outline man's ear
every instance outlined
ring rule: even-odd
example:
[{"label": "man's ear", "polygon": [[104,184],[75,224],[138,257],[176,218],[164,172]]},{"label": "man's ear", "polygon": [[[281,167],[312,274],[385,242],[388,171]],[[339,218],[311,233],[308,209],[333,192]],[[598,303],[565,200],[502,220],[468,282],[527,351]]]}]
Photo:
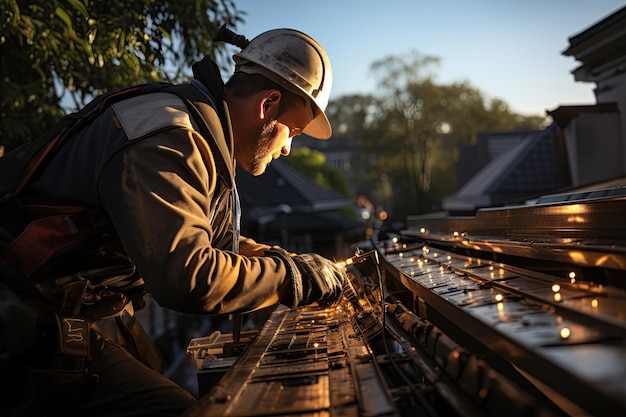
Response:
[{"label": "man's ear", "polygon": [[280,103],[282,96],[280,90],[267,90],[263,95],[260,104],[260,112],[259,114],[261,119],[264,120],[267,118],[276,118],[279,112]]}]

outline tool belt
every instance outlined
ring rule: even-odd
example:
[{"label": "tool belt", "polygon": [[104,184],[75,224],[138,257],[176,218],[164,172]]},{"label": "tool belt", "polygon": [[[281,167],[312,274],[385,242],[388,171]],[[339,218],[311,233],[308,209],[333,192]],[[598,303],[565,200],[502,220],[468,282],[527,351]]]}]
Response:
[{"label": "tool belt", "polygon": [[[36,285],[47,294],[53,294],[55,290],[63,292],[55,294],[60,303],[60,309],[56,316],[56,328],[58,336],[59,356],[64,357],[72,357],[80,363],[92,357],[98,357],[89,349],[94,337],[103,337],[124,348],[133,356],[146,365],[158,372],[162,372],[165,367],[164,360],[154,346],[150,338],[134,315],[134,311],[145,306],[144,297],[146,293],[143,280],[135,276],[135,267],[123,255],[112,253],[98,255],[106,258],[106,266],[83,271],[79,274],[50,281]],[[91,372],[98,372],[98,363],[93,363]],[[86,362],[84,368],[90,368]]]},{"label": "tool belt", "polygon": [[145,365],[160,373],[165,369],[165,360],[155,347],[150,338],[134,315],[133,303],[128,303],[120,313],[112,317],[108,317],[100,320],[94,324],[92,328],[97,337],[103,337],[114,344],[121,346],[137,359]]},{"label": "tool belt", "polygon": [[[102,356],[96,351],[100,346],[96,341],[98,337],[103,337],[122,347],[141,362],[158,372],[163,372],[166,363],[134,315],[134,311],[144,306],[145,287],[143,281],[136,275],[134,266],[124,254],[102,251],[81,258],[74,267],[81,270],[64,275],[48,277],[32,284],[30,297],[22,291],[21,296],[28,300],[37,297],[45,301],[46,308],[37,314],[37,319],[43,321],[41,336],[14,359],[21,362],[32,378],[38,396],[54,398],[59,392],[68,393],[81,388],[90,377],[96,377],[103,365],[98,359]],[[20,278],[18,274],[13,274],[13,280]],[[98,265],[91,268],[87,265]],[[5,267],[7,273],[11,271]]]}]

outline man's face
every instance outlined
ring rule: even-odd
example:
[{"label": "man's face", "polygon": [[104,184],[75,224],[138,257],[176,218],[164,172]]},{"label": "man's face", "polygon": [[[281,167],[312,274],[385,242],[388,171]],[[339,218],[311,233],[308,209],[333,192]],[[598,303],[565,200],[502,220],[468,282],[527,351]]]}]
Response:
[{"label": "man's face", "polygon": [[296,105],[298,106],[291,107],[279,117],[264,123],[257,134],[256,149],[250,149],[251,157],[248,167],[244,166],[247,171],[256,176],[263,174],[268,166],[274,159],[278,159],[281,155],[285,156],[289,155],[293,137],[301,134],[306,125],[310,122],[311,118],[305,109],[304,103]]}]

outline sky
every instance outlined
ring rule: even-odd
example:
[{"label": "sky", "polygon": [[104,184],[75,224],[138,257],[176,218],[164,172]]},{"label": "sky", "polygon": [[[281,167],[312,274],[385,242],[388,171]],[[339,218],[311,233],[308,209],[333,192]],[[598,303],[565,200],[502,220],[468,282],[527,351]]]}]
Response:
[{"label": "sky", "polygon": [[504,100],[517,113],[542,116],[561,105],[594,104],[593,83],[576,82],[571,72],[581,63],[561,54],[569,45],[569,39],[626,5],[626,1],[610,0],[315,0],[234,0],[236,7],[244,13],[245,22],[232,29],[250,39],[267,30],[284,27],[301,30],[314,38],[323,45],[329,55],[333,72],[333,88],[330,99],[350,94],[376,94],[376,80],[370,69],[372,63],[390,56],[406,57],[414,50],[422,56],[438,57],[441,61],[433,70],[436,82],[443,84],[467,81],[487,97]]}]

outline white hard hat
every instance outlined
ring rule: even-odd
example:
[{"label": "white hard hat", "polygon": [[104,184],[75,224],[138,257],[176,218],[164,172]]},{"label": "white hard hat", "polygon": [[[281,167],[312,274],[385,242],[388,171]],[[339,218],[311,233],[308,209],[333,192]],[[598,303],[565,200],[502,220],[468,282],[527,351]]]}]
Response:
[{"label": "white hard hat", "polygon": [[275,29],[263,33],[251,40],[248,45],[233,57],[236,63],[235,72],[240,72],[263,75],[290,91],[304,97],[308,107],[310,102],[312,106],[313,120],[304,128],[303,133],[318,139],[327,139],[331,137],[332,131],[329,121],[324,112],[328,103],[332,84],[332,70],[327,54],[321,45],[311,37],[299,31],[291,29]]}]

